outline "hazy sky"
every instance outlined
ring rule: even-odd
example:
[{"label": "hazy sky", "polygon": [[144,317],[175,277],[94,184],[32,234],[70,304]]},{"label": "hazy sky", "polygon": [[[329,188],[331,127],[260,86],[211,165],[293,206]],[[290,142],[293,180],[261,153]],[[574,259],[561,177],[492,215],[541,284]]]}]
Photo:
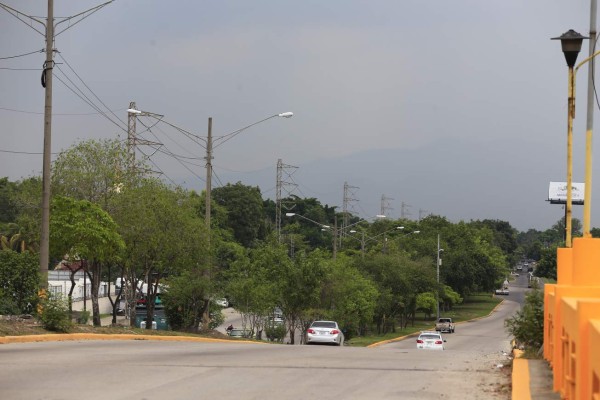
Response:
[{"label": "hazy sky", "polygon": [[[241,181],[255,172],[271,168],[274,187],[276,159],[300,167],[296,173],[302,193],[341,208],[343,183],[355,184],[351,170],[320,196],[311,188],[311,176],[303,175],[312,164],[382,149],[402,154],[421,153],[442,143],[460,143],[460,151],[449,161],[432,158],[412,167],[423,187],[400,188],[383,186],[357,192],[363,216],[378,214],[382,193],[395,199],[394,209],[399,213],[401,200],[419,207],[417,192],[430,193],[436,170],[469,172],[436,198],[423,200],[424,208],[455,219],[497,218],[507,220],[519,229],[548,229],[561,215],[560,207],[545,203],[549,181],[566,181],[567,68],[558,42],[549,39],[572,29],[588,36],[590,0],[407,0],[197,1],[118,0],[57,36],[52,151],[59,152],[81,139],[126,137],[126,110],[132,100],[140,110],[163,114],[165,120],[201,137],[206,135],[208,118],[213,116],[213,136],[224,135],[277,113],[294,111],[292,119],[274,118],[249,129],[215,149],[214,169],[219,177],[239,172]],[[44,49],[44,37],[5,11],[0,9],[0,175],[16,180],[42,171],[44,91],[39,82],[44,53],[8,58]],[[166,178],[199,190],[204,186],[203,148],[162,123],[147,132],[140,122],[138,132],[145,139],[164,143],[162,150],[188,157],[186,167],[159,152],[151,158]],[[574,148],[574,181],[583,181],[586,109],[587,67],[579,72]],[[43,0],[0,0],[23,13],[45,19],[48,3]],[[73,16],[102,2],[55,0],[55,17]],[[482,196],[481,209],[460,200],[461,187],[474,182]],[[497,149],[507,166],[488,165],[472,156]],[[506,202],[491,204],[482,199],[507,196],[507,192],[524,203],[515,208]],[[592,203],[593,225],[600,226],[600,211],[594,212],[600,200],[600,185],[596,184]],[[82,92],[109,117],[102,116],[68,88]],[[152,125],[155,121],[142,117],[141,122]],[[156,150],[140,147],[146,155]],[[581,219],[579,207],[573,215]]]}]

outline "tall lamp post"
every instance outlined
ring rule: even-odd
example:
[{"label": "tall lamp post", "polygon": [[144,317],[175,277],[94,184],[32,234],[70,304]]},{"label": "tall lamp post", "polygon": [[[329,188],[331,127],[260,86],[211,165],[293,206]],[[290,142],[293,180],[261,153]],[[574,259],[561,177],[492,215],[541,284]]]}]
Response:
[{"label": "tall lamp post", "polygon": [[437,240],[437,259],[436,263],[437,275],[437,281],[438,287],[436,292],[437,294],[437,319],[435,320],[439,320],[440,316],[440,308],[439,304],[440,304],[439,294],[440,272],[440,268],[441,262],[440,253],[444,251],[444,250],[440,248],[440,236],[438,233]]},{"label": "tall lamp post", "polygon": [[568,113],[567,136],[567,197],[565,211],[565,246],[568,248],[572,247],[572,138],[573,120],[575,116],[574,73],[574,67],[579,53],[581,49],[583,39],[588,38],[571,29],[559,37],[553,38],[551,40],[560,40],[562,49],[568,68]]}]

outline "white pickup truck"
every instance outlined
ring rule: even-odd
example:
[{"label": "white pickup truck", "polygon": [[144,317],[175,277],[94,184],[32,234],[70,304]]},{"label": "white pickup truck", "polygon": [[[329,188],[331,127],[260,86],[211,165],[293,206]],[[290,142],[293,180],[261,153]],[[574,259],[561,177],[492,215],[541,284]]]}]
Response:
[{"label": "white pickup truck", "polygon": [[454,333],[455,329],[455,325],[452,320],[451,318],[439,318],[436,323],[435,330],[439,332],[443,332]]}]

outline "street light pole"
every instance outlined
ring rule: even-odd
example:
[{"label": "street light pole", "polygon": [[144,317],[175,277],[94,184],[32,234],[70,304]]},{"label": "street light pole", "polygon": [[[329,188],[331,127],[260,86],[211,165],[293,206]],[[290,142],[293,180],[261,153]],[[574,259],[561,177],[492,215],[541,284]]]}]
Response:
[{"label": "street light pole", "polygon": [[437,273],[437,283],[438,287],[436,291],[437,309],[437,319],[435,320],[439,320],[440,316],[440,305],[439,307],[440,302],[439,295],[440,273],[440,265],[441,263],[440,254],[443,250],[444,249],[440,249],[440,236],[438,233],[437,238],[437,259],[436,263]]},{"label": "street light pole", "polygon": [[[595,63],[592,58],[588,70],[588,86],[586,132],[585,178],[584,195],[583,228],[583,237],[591,238],[590,226],[591,222],[591,206],[592,174],[592,157],[593,119],[595,104],[594,95],[595,97],[595,86],[594,82],[595,68]],[[597,1],[591,0],[590,20],[589,43],[589,57],[593,58],[597,41],[596,32]]]},{"label": "street light pole", "polygon": [[[212,273],[211,238],[211,214],[212,170],[213,148],[212,125],[212,117],[208,118],[208,129],[206,141],[206,175],[205,198],[205,224],[207,231],[207,241],[208,249],[207,268],[204,275],[210,280]],[[221,140],[221,144],[237,135],[243,131],[255,125],[273,118],[277,117],[292,118],[293,112],[285,112],[270,116],[259,121],[237,130],[231,133],[217,138],[215,142]],[[207,295],[205,308],[203,314],[203,329],[208,331],[209,325],[209,304],[210,300]]]},{"label": "street light pole", "polygon": [[559,37],[553,38],[551,40],[560,40],[563,53],[569,69],[568,78],[568,113],[567,136],[567,197],[565,211],[565,246],[568,248],[572,247],[572,138],[573,120],[575,116],[574,73],[574,66],[582,45],[582,41],[587,38],[571,29]]}]

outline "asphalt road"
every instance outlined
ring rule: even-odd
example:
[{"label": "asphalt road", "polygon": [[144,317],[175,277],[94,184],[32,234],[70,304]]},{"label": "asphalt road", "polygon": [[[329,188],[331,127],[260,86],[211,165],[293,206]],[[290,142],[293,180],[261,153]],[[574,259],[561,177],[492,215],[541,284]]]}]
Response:
[{"label": "asphalt road", "polygon": [[509,377],[503,370],[508,358],[502,353],[509,350],[509,339],[502,322],[520,306],[509,298],[526,289],[526,283],[524,288],[513,287],[506,301],[488,318],[457,325],[456,334],[446,334],[447,351],[416,350],[414,338],[373,348],[361,348],[322,346],[296,346],[269,344],[164,342],[152,341],[91,341],[30,343],[0,345],[0,399],[202,399],[307,399],[510,399]]}]

